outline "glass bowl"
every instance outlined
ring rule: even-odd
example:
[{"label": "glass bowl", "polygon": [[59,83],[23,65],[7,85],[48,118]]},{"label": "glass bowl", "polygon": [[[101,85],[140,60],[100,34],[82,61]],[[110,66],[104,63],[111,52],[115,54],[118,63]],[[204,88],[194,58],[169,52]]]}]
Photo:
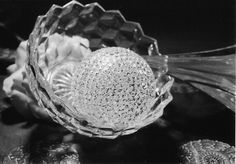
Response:
[{"label": "glass bowl", "polygon": [[[105,11],[98,3],[94,3],[83,5],[76,1],[72,1],[62,7],[55,5],[52,6],[46,14],[37,18],[34,28],[28,40],[28,52],[29,58],[26,69],[29,80],[30,87],[39,105],[44,108],[53,120],[73,132],[92,137],[96,137],[113,139],[119,136],[134,133],[139,129],[152,123],[162,116],[164,107],[172,100],[170,89],[173,83],[173,78],[167,75],[167,56],[163,56],[159,53],[156,40],[144,34],[139,23],[127,21],[119,11],[113,10]],[[89,48],[93,51],[105,47],[122,47],[132,50],[141,56],[149,55],[150,56],[159,56],[159,65],[152,70],[156,79],[155,102],[152,108],[146,113],[145,117],[141,119],[135,124],[131,126],[125,126],[118,129],[113,126],[109,126],[107,125],[101,126],[95,123],[90,122],[86,116],[75,113],[73,105],[68,101],[62,99],[54,93],[52,84],[46,79],[51,70],[48,68],[44,68],[38,63],[42,60],[42,55],[39,51],[41,45],[44,45],[44,51],[48,50],[47,43],[50,37],[55,34],[71,37],[78,36],[89,40]],[[58,64],[53,65],[53,71],[57,71],[58,67],[57,66],[63,63],[63,60],[54,62]]]}]

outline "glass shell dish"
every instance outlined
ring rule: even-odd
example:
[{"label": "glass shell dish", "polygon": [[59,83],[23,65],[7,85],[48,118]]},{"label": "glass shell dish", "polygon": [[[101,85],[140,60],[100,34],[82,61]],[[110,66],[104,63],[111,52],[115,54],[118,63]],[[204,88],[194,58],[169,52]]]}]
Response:
[{"label": "glass shell dish", "polygon": [[[53,120],[73,132],[92,137],[96,137],[113,139],[121,135],[125,135],[133,133],[139,129],[148,125],[157,120],[163,113],[164,107],[173,99],[170,93],[170,89],[173,83],[173,78],[167,75],[167,56],[163,56],[159,53],[156,40],[144,34],[140,25],[136,22],[126,21],[120,12],[115,10],[105,11],[98,3],[94,3],[83,5],[76,1],[72,1],[62,7],[55,5],[54,4],[46,14],[38,17],[34,28],[28,40],[28,50],[29,58],[26,69],[29,80],[30,87],[39,105],[44,108]],[[79,36],[88,39],[90,44],[89,48],[93,51],[105,47],[122,47],[130,49],[140,55],[157,55],[161,57],[160,66],[153,69],[153,71],[157,80],[156,101],[153,109],[147,114],[145,119],[142,120],[137,124],[133,126],[129,126],[118,130],[113,127],[99,127],[87,121],[86,117],[75,115],[72,111],[73,106],[68,101],[64,101],[55,95],[49,83],[46,79],[46,75],[42,70],[38,63],[40,58],[40,54],[38,51],[38,47],[46,42],[49,36],[50,36],[56,33],[64,36]]]}]

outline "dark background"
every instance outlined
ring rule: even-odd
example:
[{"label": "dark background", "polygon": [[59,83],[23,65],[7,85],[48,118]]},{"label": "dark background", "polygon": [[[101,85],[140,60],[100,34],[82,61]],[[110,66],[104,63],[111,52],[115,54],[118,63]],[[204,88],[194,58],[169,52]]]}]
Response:
[{"label": "dark background", "polygon": [[[160,52],[165,54],[170,53],[175,53],[193,51],[205,50],[223,47],[234,44],[234,40],[235,36],[234,32],[235,10],[234,12],[235,6],[234,0],[173,0],[147,0],[143,1],[129,0],[97,0],[97,2],[103,6],[105,10],[115,9],[120,10],[126,18],[128,20],[139,22],[142,26],[145,33],[150,36],[154,37],[158,40]],[[26,40],[31,32],[37,16],[46,13],[52,4],[63,5],[70,0],[0,0],[0,22],[5,23],[9,30],[18,34]],[[96,0],[80,0],[81,4],[93,3]],[[7,46],[11,46],[9,42],[5,43]]]},{"label": "dark background", "polygon": [[[142,1],[127,0],[96,0],[105,10],[113,9],[120,10],[127,20],[139,22],[143,29],[144,33],[157,39],[159,46],[160,52],[164,54],[177,53],[215,49],[235,44],[235,5],[234,0],[149,0]],[[200,95],[202,99],[206,98],[209,103],[194,109],[178,109],[172,103],[166,107],[163,118],[171,125],[166,128],[160,128],[160,122],[143,129],[133,135],[122,137],[112,141],[79,139],[82,149],[82,160],[89,162],[122,162],[170,163],[177,162],[179,159],[177,155],[179,146],[187,141],[205,138],[222,141],[231,145],[235,145],[235,113],[226,108],[221,109],[213,108],[211,104],[218,105],[216,101],[200,94],[189,98],[195,98]],[[64,5],[69,0],[0,0],[0,48],[9,48],[14,49],[18,46],[19,42],[14,35],[15,34],[26,40],[33,28],[37,16],[45,14],[52,4]],[[57,134],[53,127],[56,125],[48,125],[45,123],[33,122],[29,122],[21,116],[11,107],[0,114],[0,164],[1,162],[1,155],[5,155],[15,146],[27,143],[32,133],[40,138],[47,138],[48,134],[53,133]],[[95,0],[79,0],[83,4],[94,2]],[[208,110],[210,107],[213,114],[204,115],[204,111]],[[4,92],[0,89],[0,98],[4,96]],[[0,79],[1,84],[5,76],[1,76]],[[188,112],[193,114],[190,116],[184,114]],[[164,121],[162,126],[166,126]]]}]

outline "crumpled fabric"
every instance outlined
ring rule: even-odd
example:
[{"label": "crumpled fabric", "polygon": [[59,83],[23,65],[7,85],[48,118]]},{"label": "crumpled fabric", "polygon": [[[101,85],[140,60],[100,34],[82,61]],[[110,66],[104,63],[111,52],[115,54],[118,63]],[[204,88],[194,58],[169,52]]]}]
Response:
[{"label": "crumpled fabric", "polygon": [[[11,100],[17,111],[23,115],[27,118],[29,118],[33,116],[40,119],[48,119],[50,118],[45,109],[43,109],[39,106],[30,89],[26,73],[25,65],[28,59],[27,52],[27,46],[28,40],[21,42],[19,46],[16,50],[15,63],[6,68],[11,75],[5,79],[3,83],[3,90],[6,94]],[[56,62],[61,62],[70,51],[70,56],[68,57],[72,60],[75,59],[80,62],[82,59],[90,54],[89,43],[87,39],[76,36],[72,37],[64,36],[57,34],[53,34],[48,38],[47,42],[47,49],[45,49],[45,43],[41,44],[38,48],[38,52],[51,63],[52,66]],[[44,67],[42,60],[40,60],[38,64]],[[57,58],[54,57],[57,56]]]}]

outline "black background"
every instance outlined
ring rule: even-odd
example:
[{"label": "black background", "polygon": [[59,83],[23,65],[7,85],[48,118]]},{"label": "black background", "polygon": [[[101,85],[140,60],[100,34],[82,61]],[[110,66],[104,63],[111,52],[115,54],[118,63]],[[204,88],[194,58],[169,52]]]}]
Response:
[{"label": "black background", "polygon": [[[127,0],[96,0],[106,10],[114,9],[120,10],[127,20],[139,22],[143,29],[144,33],[157,39],[159,46],[160,52],[164,54],[206,50],[224,47],[235,44],[235,33],[234,29],[235,15],[235,5],[234,0],[147,0],[143,1]],[[161,129],[155,124],[141,130],[133,135],[122,137],[112,141],[108,141],[80,139],[83,151],[82,159],[88,162],[136,162],[173,163],[179,160],[177,156],[179,145],[190,140],[201,139],[205,138],[222,141],[235,146],[235,128],[234,124],[235,114],[227,108],[215,114],[208,116],[199,116],[193,119],[184,115],[185,109],[180,111],[170,104],[165,110],[164,118],[172,124],[170,129]],[[45,14],[52,4],[64,5],[69,0],[0,0],[0,48],[11,48],[15,49],[19,43],[13,34],[19,35],[22,39],[27,39],[33,28],[37,16]],[[30,126],[26,128],[25,124],[28,126],[28,122],[12,109],[2,113],[2,120],[0,122],[0,154],[7,154],[14,146],[26,143],[33,130],[36,136],[43,136],[47,139],[47,134],[52,131],[47,124],[41,124],[35,128],[35,122]],[[83,4],[91,3],[95,0],[79,0]],[[217,102],[210,99],[212,104],[217,104]],[[3,90],[0,95],[3,96]]]},{"label": "black background", "polygon": [[[234,40],[235,36],[234,31],[234,23],[235,19],[234,14],[235,5],[234,0],[173,0],[147,0],[143,1],[127,0],[97,0],[97,2],[103,6],[107,10],[113,9],[120,10],[127,20],[135,21],[140,23],[145,33],[150,36],[155,37],[158,41],[160,50],[163,54],[214,49],[234,44]],[[37,16],[46,13],[52,4],[62,5],[68,2],[68,0],[0,0],[0,22],[5,23],[9,30],[18,34],[26,40],[31,32]],[[83,4],[91,3],[95,0],[79,0]],[[9,46],[10,42],[2,44]]]}]

